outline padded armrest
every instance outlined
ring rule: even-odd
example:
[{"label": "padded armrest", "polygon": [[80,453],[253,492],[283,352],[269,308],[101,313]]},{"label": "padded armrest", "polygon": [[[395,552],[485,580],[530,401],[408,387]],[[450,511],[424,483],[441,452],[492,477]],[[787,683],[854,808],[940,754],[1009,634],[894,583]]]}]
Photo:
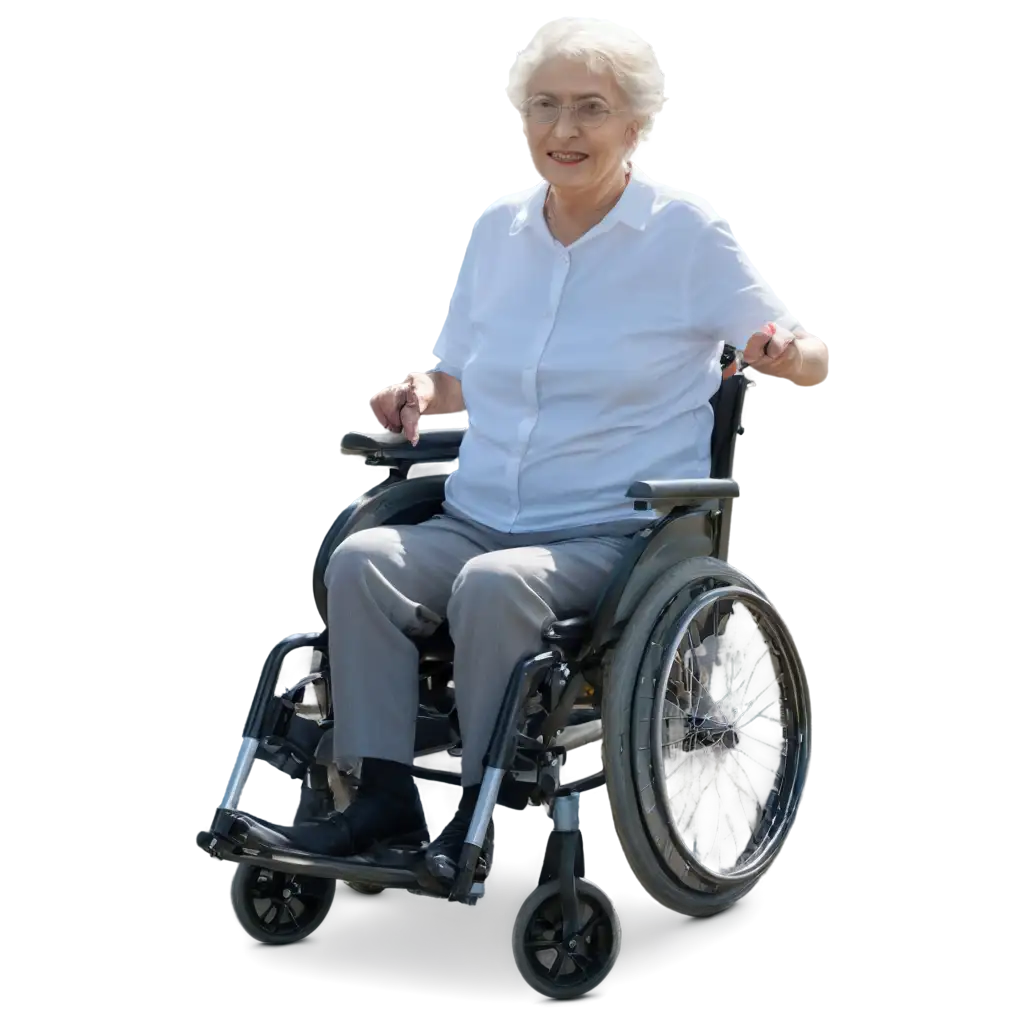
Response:
[{"label": "padded armrest", "polygon": [[717,499],[734,498],[739,496],[739,485],[733,479],[694,479],[635,481],[625,495],[637,502],[643,502],[649,505],[664,504],[684,505]]},{"label": "padded armrest", "polygon": [[344,435],[341,444],[341,453],[347,455],[360,455],[378,462],[409,462],[456,461],[465,429],[420,430],[419,444],[414,447],[401,433],[365,433],[351,432]]}]

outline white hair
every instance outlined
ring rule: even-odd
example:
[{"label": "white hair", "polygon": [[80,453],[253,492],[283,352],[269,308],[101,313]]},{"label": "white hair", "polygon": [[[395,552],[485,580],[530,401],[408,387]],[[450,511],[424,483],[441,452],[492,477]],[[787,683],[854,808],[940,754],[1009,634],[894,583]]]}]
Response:
[{"label": "white hair", "polygon": [[555,20],[541,27],[524,50],[519,53],[510,70],[507,96],[518,110],[527,98],[528,83],[538,68],[554,57],[564,57],[582,61],[594,74],[610,69],[626,98],[631,112],[639,123],[638,143],[650,134],[654,116],[664,106],[664,76],[651,46],[633,31],[611,22],[597,19],[568,17]]}]

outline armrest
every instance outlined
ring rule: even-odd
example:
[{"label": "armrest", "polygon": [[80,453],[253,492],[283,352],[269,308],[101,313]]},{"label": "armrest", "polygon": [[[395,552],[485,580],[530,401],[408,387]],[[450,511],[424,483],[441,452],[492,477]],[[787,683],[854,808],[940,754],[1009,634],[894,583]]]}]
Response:
[{"label": "armrest", "polygon": [[695,479],[635,481],[626,492],[627,497],[634,499],[634,503],[637,508],[650,508],[656,505],[669,505],[678,506],[699,504],[709,500],[737,498],[739,494],[739,486],[733,479]]},{"label": "armrest", "polygon": [[444,462],[457,460],[465,429],[445,429],[421,430],[418,445],[414,447],[401,433],[365,433],[351,432],[344,435],[341,444],[341,453],[347,455],[360,455],[378,464],[422,462]]}]

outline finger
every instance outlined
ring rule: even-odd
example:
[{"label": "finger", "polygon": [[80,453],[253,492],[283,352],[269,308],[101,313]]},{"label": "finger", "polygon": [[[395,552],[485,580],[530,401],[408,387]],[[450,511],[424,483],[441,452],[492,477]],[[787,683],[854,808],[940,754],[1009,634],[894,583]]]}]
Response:
[{"label": "finger", "polygon": [[763,361],[766,357],[766,349],[771,340],[771,336],[763,331],[758,331],[751,336],[746,345],[743,352],[743,358],[747,364],[755,366],[758,362]]},{"label": "finger", "polygon": [[755,365],[759,362],[767,361],[772,362],[778,359],[790,345],[794,338],[790,332],[778,327],[775,323],[770,322],[753,335],[748,343],[747,350],[750,354],[745,356],[749,362]]},{"label": "finger", "polygon": [[381,401],[379,395],[375,395],[370,402],[371,409],[380,425],[386,429],[389,429],[389,423],[387,418],[382,409]]},{"label": "finger", "polygon": [[408,402],[405,386],[399,386],[389,390],[387,406],[388,429],[397,433],[401,433],[403,429],[402,422],[402,411]]},{"label": "finger", "polygon": [[399,432],[401,431],[402,415],[406,409],[406,403],[407,397],[405,391],[394,391],[391,395],[388,412],[388,418],[391,422],[391,429]]},{"label": "finger", "polygon": [[396,430],[404,434],[408,440],[412,441],[407,426],[412,412],[416,410],[417,405],[407,386],[403,385],[399,390],[396,408],[397,425]]},{"label": "finger", "polygon": [[783,329],[778,329],[774,335],[766,348],[766,352],[769,359],[773,362],[780,360],[786,353],[795,340],[795,336],[790,332]]},{"label": "finger", "polygon": [[404,406],[401,411],[401,418],[403,430],[406,438],[415,446],[418,442],[419,438],[418,429],[418,423],[420,416],[418,403],[412,402]]}]

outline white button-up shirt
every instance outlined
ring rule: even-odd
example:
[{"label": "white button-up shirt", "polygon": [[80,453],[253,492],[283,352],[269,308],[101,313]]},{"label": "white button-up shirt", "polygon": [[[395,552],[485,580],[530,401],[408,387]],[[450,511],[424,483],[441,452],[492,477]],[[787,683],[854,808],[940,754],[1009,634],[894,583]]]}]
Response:
[{"label": "white button-up shirt", "polygon": [[439,370],[460,379],[469,420],[457,467],[446,483],[446,502],[453,511],[504,533],[544,532],[599,524],[642,525],[657,514],[635,511],[625,492],[634,480],[708,477],[713,414],[708,401],[722,384],[720,361],[724,342],[740,347],[769,320],[792,330],[798,323],[750,264],[724,221],[701,198],[657,185],[635,169],[618,203],[600,223],[567,248],[553,238],[542,215],[547,183],[490,205],[474,226],[443,329],[434,349]]}]

